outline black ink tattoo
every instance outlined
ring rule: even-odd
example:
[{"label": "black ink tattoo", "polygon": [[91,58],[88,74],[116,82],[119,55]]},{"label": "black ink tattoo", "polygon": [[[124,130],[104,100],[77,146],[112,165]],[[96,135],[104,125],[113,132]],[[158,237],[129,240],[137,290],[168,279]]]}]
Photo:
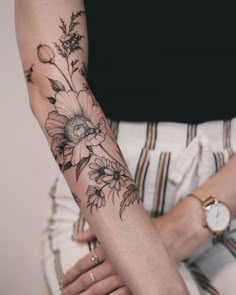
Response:
[{"label": "black ink tattoo", "polygon": [[27,82],[34,84],[33,83],[32,76],[33,70],[33,66],[35,65],[32,64],[29,69],[24,71]]},{"label": "black ink tattoo", "polygon": [[82,77],[83,76],[85,78],[87,78],[87,71],[88,73],[87,65],[84,63],[82,63],[82,66],[79,71]]},{"label": "black ink tattoo", "polygon": [[74,199],[77,205],[79,206],[81,201],[79,197],[73,192],[71,192]]},{"label": "black ink tattoo", "polygon": [[61,25],[59,26],[61,30],[63,35],[59,38],[59,43],[53,43],[56,48],[59,54],[60,55],[65,59],[67,64],[67,68],[73,87],[73,89],[75,89],[72,78],[75,72],[79,71],[82,76],[84,65],[86,68],[86,65],[82,64],[81,70],[78,65],[79,61],[78,59],[73,59],[69,63],[69,58],[72,53],[79,50],[82,50],[80,43],[84,36],[79,34],[76,29],[76,28],[79,24],[79,18],[86,12],[82,11],[80,11],[76,13],[72,12],[72,14],[70,18],[70,23],[68,26],[64,21],[64,20],[60,18]]},{"label": "black ink tattoo", "polygon": [[122,220],[122,213],[124,212],[125,208],[131,205],[132,204],[134,204],[135,200],[139,205],[140,199],[139,194],[136,185],[131,183],[127,187],[126,186],[127,190],[123,195],[123,199],[120,204],[120,217]]},{"label": "black ink tattoo", "polygon": [[[122,162],[124,159],[118,145],[116,149],[117,158],[110,153],[105,147],[106,138],[109,138],[116,144],[113,136],[98,104],[86,83],[80,91],[76,91],[73,81],[73,74],[78,71],[85,79],[87,75],[87,65],[77,59],[73,59],[72,53],[82,50],[80,42],[83,38],[76,29],[79,24],[79,19],[84,14],[83,10],[71,15],[69,24],[66,24],[64,20],[60,19],[60,28],[63,34],[54,45],[59,55],[64,59],[67,66],[67,74],[62,71],[55,59],[56,55],[52,47],[46,44],[40,44],[37,48],[37,54],[39,61],[50,66],[54,66],[59,72],[64,79],[61,81],[47,77],[55,96],[46,97],[53,106],[54,110],[49,113],[44,127],[51,138],[51,151],[63,174],[67,169],[74,168],[76,181],[78,181],[82,172],[86,169],[89,178],[93,183],[88,185],[86,194],[88,196],[87,205],[92,215],[93,208],[99,209],[105,206],[109,197],[112,196],[112,201],[115,205],[115,198],[122,199],[120,203],[120,210],[119,214],[121,219],[125,209],[135,202],[139,203],[140,199],[138,195],[137,189],[129,173],[128,167]],[[78,205],[81,201],[76,194],[72,192],[75,201]],[[99,149],[104,156],[99,156]]]}]

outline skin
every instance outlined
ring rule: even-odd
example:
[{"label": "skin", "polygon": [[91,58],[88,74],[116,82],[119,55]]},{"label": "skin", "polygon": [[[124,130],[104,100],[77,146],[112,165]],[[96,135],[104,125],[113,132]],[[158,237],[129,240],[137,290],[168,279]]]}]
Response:
[{"label": "skin", "polygon": [[[106,286],[111,285],[118,289],[114,294],[153,294],[188,294],[185,286],[177,271],[174,260],[180,260],[189,255],[209,237],[209,231],[201,226],[201,206],[199,202],[192,198],[182,202],[164,216],[154,221],[149,218],[137,196],[133,194],[134,202],[125,207],[121,207],[121,202],[115,205],[110,201],[101,207],[91,202],[98,180],[90,177],[93,169],[89,164],[96,164],[96,153],[99,160],[104,158],[109,161],[108,166],[120,164],[118,170],[123,169],[122,174],[126,177],[127,186],[118,186],[116,190],[123,199],[126,195],[128,185],[135,185],[130,175],[129,171],[109,128],[102,110],[98,107],[98,121],[105,120],[105,127],[101,130],[106,132],[106,136],[102,142],[103,148],[96,149],[93,142],[93,155],[86,165],[79,165],[84,169],[78,169],[78,164],[87,147],[75,157],[70,149],[70,161],[71,165],[62,165],[55,139],[49,127],[49,123],[53,112],[59,113],[57,103],[61,97],[67,97],[65,92],[72,91],[77,94],[86,94],[90,103],[82,110],[88,113],[96,103],[96,99],[89,89],[85,75],[81,75],[83,64],[87,65],[87,50],[86,17],[81,17],[78,31],[83,37],[80,44],[84,50],[75,50],[71,56],[74,62],[78,60],[79,70],[72,75],[72,67],[67,74],[67,64],[53,46],[55,56],[48,62],[43,61],[46,55],[37,54],[37,50],[45,49],[42,44],[52,47],[62,34],[59,28],[60,18],[68,24],[72,14],[84,10],[83,1],[72,1],[58,0],[56,5],[51,1],[40,1],[16,0],[16,29],[18,45],[23,67],[25,71],[31,109],[41,128],[59,165],[78,205],[89,223],[93,232],[101,243],[101,257],[103,251],[106,255],[99,271],[101,278],[100,282],[90,286],[86,286],[82,294],[90,294],[94,292],[103,294]],[[234,157],[221,171],[203,185],[204,190],[220,196],[221,200],[225,201],[235,215],[235,193],[234,180],[236,163]],[[71,278],[71,271],[65,275],[64,283],[70,286],[71,282],[81,274],[87,272],[89,265],[90,256],[83,260],[84,270],[79,267],[72,268],[72,272],[77,273]],[[103,193],[106,197],[114,189],[107,178]],[[172,285],[168,284],[168,277],[172,277]],[[80,104],[84,98],[79,97]],[[140,243],[134,243],[138,239]],[[92,117],[88,117],[92,121]]]},{"label": "skin", "polygon": [[[171,256],[178,262],[188,257],[208,239],[212,236],[211,232],[206,228],[202,226],[202,206],[200,202],[190,194],[169,211],[163,216],[156,218],[151,218],[152,223],[161,236]],[[81,259],[65,273],[63,282],[65,286],[63,294],[70,295],[75,294],[89,294],[94,290],[100,294],[105,294],[106,291],[102,284],[104,280],[109,281],[110,286],[114,286],[114,274],[117,274],[115,270],[110,263],[106,255],[101,246],[96,247],[96,253],[101,260],[101,264],[91,263],[91,252]],[[236,188],[234,181],[236,174],[236,156],[233,156],[225,166],[217,173],[202,184],[201,188],[211,193],[216,196],[230,208],[231,216],[236,216]],[[74,239],[80,243],[92,240],[96,237],[91,228],[84,232],[80,232]],[[91,269],[96,278],[96,282],[92,283],[88,276]],[[121,294],[131,294],[126,285]],[[116,276],[117,283],[120,279],[120,276]],[[81,287],[83,290],[81,293]],[[116,294],[115,292],[110,294]]]},{"label": "skin", "polygon": [[[76,203],[80,208],[99,241],[109,260],[116,270],[120,278],[115,275],[112,282],[119,292],[123,292],[125,284],[134,295],[189,294],[178,271],[173,258],[169,255],[161,238],[149,218],[140,200],[133,180],[106,119],[87,82],[84,68],[87,66],[88,48],[88,41],[83,1],[73,0],[43,1],[15,0],[17,42],[23,68],[27,74],[26,81],[31,109],[47,140],[53,155],[68,184]],[[33,64],[33,71],[29,79],[28,70]],[[104,171],[99,173],[99,177],[94,176],[94,170]],[[168,282],[169,277],[173,278],[171,286]],[[109,281],[103,279],[105,285],[109,286]],[[97,165],[103,168],[98,170]]]}]

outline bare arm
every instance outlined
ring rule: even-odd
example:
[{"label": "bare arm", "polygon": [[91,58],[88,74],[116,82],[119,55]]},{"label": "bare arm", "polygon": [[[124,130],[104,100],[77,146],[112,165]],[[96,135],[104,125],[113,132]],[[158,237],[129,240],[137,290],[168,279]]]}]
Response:
[{"label": "bare arm", "polygon": [[[86,77],[86,71],[88,54],[87,43],[86,20],[83,1],[67,0],[48,1],[16,0],[16,27],[17,39],[21,58],[26,77],[31,108],[47,139],[54,157],[58,164],[71,190],[76,202],[83,212],[107,254],[133,294],[187,294],[185,286],[176,269],[174,263],[168,255],[159,236],[156,232],[140,201],[136,187],[103,113],[87,84]],[[169,280],[170,275],[173,281],[170,287]]]},{"label": "bare arm", "polygon": [[[158,231],[167,249],[176,261],[180,261],[192,255],[194,251],[200,247],[207,240],[213,236],[208,229],[202,226],[202,218],[203,212],[201,203],[190,194],[165,214],[156,218],[151,218],[153,225]],[[235,183],[236,171],[236,154],[224,165],[225,166],[200,186],[203,190],[218,197],[219,200],[224,202],[229,207],[232,219],[236,217],[236,187]],[[89,229],[84,232],[80,232],[80,235],[76,239],[81,242],[83,242],[94,238],[93,230]]]},{"label": "bare arm", "polygon": [[[190,194],[164,215],[157,218],[151,218],[153,224],[162,238],[167,249],[176,261],[180,261],[191,256],[195,250],[201,246],[205,241],[211,237],[210,231],[206,228],[202,226],[202,219],[203,211],[201,203],[196,198],[190,197]],[[235,154],[222,169],[209,179],[201,186],[205,191],[218,197],[218,199],[226,203],[230,209],[232,217],[236,217],[236,188],[235,184],[236,168],[236,156]],[[76,286],[79,290],[83,276],[87,276],[86,272],[90,264],[89,261],[91,256],[87,256],[78,261],[65,275],[65,281],[67,285],[67,291]],[[83,232],[79,232],[75,239],[80,242],[86,242],[95,238],[94,234],[91,228]],[[105,274],[105,267],[98,269],[101,273]],[[99,246],[99,255],[105,255],[102,250]],[[235,229],[235,225],[231,225],[229,233]],[[85,270],[81,277],[79,270],[84,268]],[[106,258],[106,263],[110,263]],[[111,266],[111,274],[113,270]]]},{"label": "bare arm", "polygon": [[[176,260],[181,260],[188,257],[208,239],[212,236],[212,235],[208,229],[202,226],[202,214],[203,216],[202,206],[200,202],[190,194],[190,196],[184,199],[162,217],[152,220],[155,226],[158,230],[167,248]],[[232,217],[236,217],[236,187],[235,183],[236,171],[236,155],[234,155],[223,168],[210,178],[203,183],[200,187],[205,191],[218,197],[219,200],[224,202],[229,207]]]}]

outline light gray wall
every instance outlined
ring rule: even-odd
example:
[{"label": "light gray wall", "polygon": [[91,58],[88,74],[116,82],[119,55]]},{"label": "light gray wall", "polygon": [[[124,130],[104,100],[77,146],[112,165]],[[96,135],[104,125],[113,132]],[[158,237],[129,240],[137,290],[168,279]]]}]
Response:
[{"label": "light gray wall", "polygon": [[40,258],[40,237],[42,230],[46,223],[49,206],[49,199],[48,195],[49,187],[53,181],[58,169],[51,155],[48,145],[38,124],[30,111],[27,92],[15,38],[14,21],[14,0],[0,0],[0,7],[0,295],[44,295],[43,282]]}]

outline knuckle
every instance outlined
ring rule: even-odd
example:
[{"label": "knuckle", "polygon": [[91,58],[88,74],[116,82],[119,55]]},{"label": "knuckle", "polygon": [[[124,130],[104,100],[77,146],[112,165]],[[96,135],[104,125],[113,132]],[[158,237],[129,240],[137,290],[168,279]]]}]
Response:
[{"label": "knuckle", "polygon": [[79,284],[82,288],[86,288],[88,286],[88,282],[87,277],[83,274],[79,277],[78,282],[78,286]]},{"label": "knuckle", "polygon": [[85,256],[85,257],[78,261],[77,265],[76,266],[77,270],[80,272],[82,272],[86,270],[87,262],[86,264],[87,260],[87,256]]},{"label": "knuckle", "polygon": [[63,283],[64,285],[68,285],[70,283],[78,276],[79,272],[79,267],[78,269],[77,264],[75,265],[66,272],[63,277]]},{"label": "knuckle", "polygon": [[66,274],[64,276],[64,281],[67,283],[71,281],[74,277],[76,273],[76,271],[73,267],[72,269],[68,270]]}]

